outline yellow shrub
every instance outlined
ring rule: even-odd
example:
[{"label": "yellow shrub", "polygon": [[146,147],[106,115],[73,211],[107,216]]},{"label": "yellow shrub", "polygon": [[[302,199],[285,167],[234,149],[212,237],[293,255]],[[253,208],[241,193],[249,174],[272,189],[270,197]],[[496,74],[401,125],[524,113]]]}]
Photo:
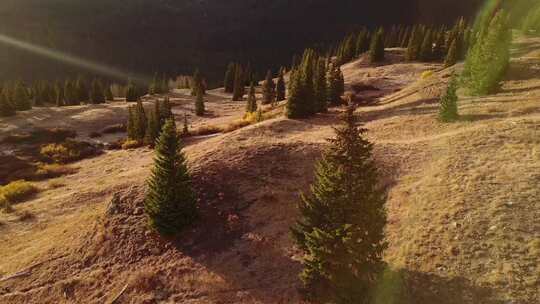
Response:
[{"label": "yellow shrub", "polygon": [[76,172],[76,169],[72,167],[66,165],[58,164],[39,164],[37,169],[34,175],[34,178],[42,179],[43,178],[51,178],[72,174]]},{"label": "yellow shrub", "polygon": [[431,70],[427,70],[429,71],[424,71],[421,75],[421,79],[426,79],[432,76],[433,76],[434,72]]},{"label": "yellow shrub", "polygon": [[248,120],[244,119],[241,119],[234,121],[226,126],[225,126],[221,129],[226,133],[231,132],[244,127],[250,125],[250,123]]},{"label": "yellow shrub", "polygon": [[214,134],[221,133],[222,131],[222,129],[216,126],[212,125],[204,125],[192,131],[190,131],[190,135],[193,136],[201,136]]},{"label": "yellow shrub", "polygon": [[21,180],[12,182],[5,186],[0,187],[0,205],[4,205],[7,210],[9,208],[10,204],[20,202],[26,199],[39,191],[39,189],[32,184],[23,180]]},{"label": "yellow shrub", "polygon": [[49,144],[42,147],[40,151],[41,155],[55,162],[60,163],[64,163],[77,160],[81,158],[81,154],[79,150],[73,145],[67,142],[63,143],[57,144]]}]

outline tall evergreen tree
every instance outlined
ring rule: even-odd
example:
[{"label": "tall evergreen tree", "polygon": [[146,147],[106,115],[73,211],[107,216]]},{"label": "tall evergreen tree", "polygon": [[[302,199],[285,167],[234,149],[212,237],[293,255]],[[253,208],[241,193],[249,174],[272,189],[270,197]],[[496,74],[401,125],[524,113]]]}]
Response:
[{"label": "tall evergreen tree", "polygon": [[181,141],[176,129],[174,122],[168,120],[164,126],[155,148],[154,168],[148,181],[148,191],[144,203],[145,211],[148,217],[150,226],[164,236],[175,235],[194,222],[198,217],[198,213],[196,201],[196,197],[191,185],[191,178],[189,174],[185,158],[182,151]]},{"label": "tall evergreen tree", "polygon": [[236,65],[234,63],[230,63],[225,74],[224,81],[224,89],[226,93],[233,93],[235,80]]},{"label": "tall evergreen tree", "polygon": [[381,27],[373,37],[371,42],[370,49],[369,53],[371,62],[379,62],[384,61],[385,56],[384,43],[384,31]]},{"label": "tall evergreen tree", "polygon": [[276,101],[282,101],[286,99],[286,84],[284,78],[284,68],[282,68],[279,73],[278,80],[276,86]]},{"label": "tall evergreen tree", "polygon": [[253,81],[250,86],[246,106],[246,112],[248,113],[252,113],[256,112],[258,108],[257,103],[255,87]]},{"label": "tall evergreen tree", "polygon": [[237,65],[235,72],[234,83],[232,100],[235,101],[239,101],[243,100],[243,96],[245,91],[244,82],[244,78],[242,69],[240,65]]},{"label": "tall evergreen tree", "polygon": [[158,138],[160,130],[159,119],[160,118],[156,115],[160,115],[154,111],[150,111],[147,116],[147,126],[145,135],[144,140],[144,144],[151,146],[149,147],[154,147],[156,139]]},{"label": "tall evergreen tree", "polygon": [[505,11],[500,10],[492,19],[488,29],[480,36],[472,47],[470,51],[464,66],[463,76],[466,80],[465,82],[471,94],[476,95],[483,95],[488,94],[498,89],[500,83],[508,67],[510,58],[510,46],[512,38],[509,23],[508,16]]},{"label": "tall evergreen tree", "polygon": [[327,73],[325,59],[320,57],[316,63],[317,65],[315,69],[314,84],[314,92],[316,103],[316,112],[326,112],[328,107],[327,102],[327,92],[328,90],[327,85],[327,81],[326,77]]},{"label": "tall evergreen tree", "polygon": [[339,66],[331,65],[328,71],[327,80],[327,87],[328,91],[327,94],[328,104],[333,105],[340,105],[342,100],[341,97],[344,93],[344,78]]},{"label": "tall evergreen tree", "polygon": [[0,117],[7,117],[15,115],[16,113],[15,109],[4,93],[0,91]]},{"label": "tall evergreen tree", "polygon": [[422,42],[423,42],[423,30],[422,26],[415,26],[412,31],[411,36],[410,36],[407,48],[406,57],[407,60],[410,61],[418,60]]},{"label": "tall evergreen tree", "polygon": [[359,56],[365,52],[368,51],[370,45],[369,36],[369,32],[365,29],[363,29],[358,35],[356,42],[356,56]]},{"label": "tall evergreen tree", "polygon": [[23,82],[19,81],[15,85],[12,97],[12,101],[17,111],[24,111],[29,110],[33,107],[32,106],[30,98],[27,87],[25,86]]},{"label": "tall evergreen tree", "polygon": [[140,99],[139,90],[135,84],[132,80],[128,80],[128,83],[126,89],[126,101],[129,102],[136,102]]},{"label": "tall evergreen tree", "polygon": [[323,303],[369,303],[376,278],[383,267],[382,254],[387,245],[384,241],[384,228],[386,223],[385,194],[379,185],[377,169],[372,159],[372,145],[363,137],[366,130],[357,126],[353,108],[349,106],[343,118],[343,125],[336,129],[336,138],[330,140],[330,146],[316,166],[316,177],[309,196],[303,196],[299,206],[301,217],[292,229],[292,236],[298,246],[305,254],[303,261],[304,269],[301,275],[308,299]]},{"label": "tall evergreen tree", "polygon": [[79,104],[79,101],[76,90],[75,83],[67,79],[66,81],[65,79],[64,90],[64,97],[65,105],[75,105]]},{"label": "tall evergreen tree", "polygon": [[83,76],[79,76],[76,82],[75,87],[77,99],[77,103],[86,102],[90,101],[89,100],[89,90],[85,80]]},{"label": "tall evergreen tree", "polygon": [[195,114],[198,116],[203,116],[205,112],[204,93],[202,88],[199,88],[196,96],[195,105]]},{"label": "tall evergreen tree", "polygon": [[55,100],[56,106],[60,107],[65,105],[64,92],[64,88],[62,84],[58,81],[56,81],[54,88],[55,96]]},{"label": "tall evergreen tree", "polygon": [[454,74],[451,79],[445,94],[441,97],[439,109],[439,117],[440,121],[445,122],[450,122],[455,121],[458,117],[458,108],[457,103],[458,99],[457,92],[457,80]]},{"label": "tall evergreen tree", "polygon": [[91,88],[89,98],[90,103],[94,104],[98,104],[105,103],[105,99],[103,86],[100,80],[96,78],[92,81],[91,86]]},{"label": "tall evergreen tree", "polygon": [[437,35],[434,45],[433,52],[433,56],[435,60],[444,60],[445,58],[446,51],[445,44],[445,31],[441,30]]},{"label": "tall evergreen tree", "polygon": [[139,100],[136,105],[133,109],[132,117],[133,121],[133,131],[131,139],[136,140],[142,143],[146,134],[147,124],[147,118],[144,107],[141,101]]},{"label": "tall evergreen tree", "polygon": [[431,29],[427,29],[420,49],[420,53],[419,58],[423,61],[431,61],[433,58],[433,48],[432,33]]},{"label": "tall evergreen tree", "polygon": [[454,65],[457,63],[458,57],[457,42],[454,40],[451,45],[449,49],[444,63],[445,67],[449,67]]},{"label": "tall evergreen tree", "polygon": [[274,101],[276,97],[276,83],[275,85],[272,75],[272,71],[268,70],[265,80],[263,83],[262,88],[262,93],[263,97],[262,102],[264,104],[272,104]]},{"label": "tall evergreen tree", "polygon": [[114,97],[111,88],[111,86],[107,84],[107,85],[104,86],[104,90],[103,92],[106,101],[114,101]]},{"label": "tall evergreen tree", "polygon": [[199,89],[203,89],[202,93],[203,93],[204,96],[204,89],[202,85],[202,77],[200,72],[199,69],[196,69],[193,75],[192,82],[191,91],[191,95],[196,97],[199,92]]},{"label": "tall evergreen tree", "polygon": [[169,97],[165,97],[160,104],[158,101],[155,106],[156,107],[155,111],[159,111],[159,118],[160,130],[168,119],[175,120],[174,117],[172,110],[172,106],[171,106]]}]

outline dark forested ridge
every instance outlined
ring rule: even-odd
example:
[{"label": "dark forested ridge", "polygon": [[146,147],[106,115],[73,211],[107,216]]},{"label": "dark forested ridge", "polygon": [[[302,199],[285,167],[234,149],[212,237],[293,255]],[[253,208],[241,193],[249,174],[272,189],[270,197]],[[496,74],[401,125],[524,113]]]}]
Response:
[{"label": "dark forested ridge", "polygon": [[[0,34],[20,39],[120,68],[125,71],[149,75],[157,71],[169,74],[191,73],[197,66],[215,83],[220,78],[229,61],[251,62],[255,71],[266,71],[268,67],[275,68],[290,61],[291,56],[307,46],[341,39],[346,33],[363,25],[372,26],[419,22],[451,23],[460,15],[470,16],[481,0],[408,0],[355,1],[351,0],[309,0],[300,1],[278,0],[270,1],[252,0],[139,0],[2,0],[0,4]],[[41,57],[0,44],[0,80],[20,78],[26,80],[63,78],[66,74],[76,74],[78,70]]]}]

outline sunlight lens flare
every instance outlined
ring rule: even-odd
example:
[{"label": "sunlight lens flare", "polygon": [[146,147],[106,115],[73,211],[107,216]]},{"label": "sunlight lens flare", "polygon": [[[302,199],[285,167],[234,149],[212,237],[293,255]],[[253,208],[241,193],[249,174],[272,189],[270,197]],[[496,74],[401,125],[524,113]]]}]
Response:
[{"label": "sunlight lens flare", "polygon": [[94,62],[52,49],[33,44],[1,34],[0,35],[0,43],[24,50],[32,53],[58,61],[82,68],[86,70],[120,79],[125,79],[130,78],[135,81],[140,82],[148,82],[148,78],[138,75],[136,76],[108,66]]}]

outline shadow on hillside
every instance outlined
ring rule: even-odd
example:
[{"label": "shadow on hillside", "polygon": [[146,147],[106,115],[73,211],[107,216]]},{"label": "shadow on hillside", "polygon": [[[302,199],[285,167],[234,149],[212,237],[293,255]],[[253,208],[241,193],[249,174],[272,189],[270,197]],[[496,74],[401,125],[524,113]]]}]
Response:
[{"label": "shadow on hillside", "polygon": [[480,121],[507,117],[508,115],[504,113],[495,113],[493,114],[464,114],[459,116],[459,121],[470,122]]},{"label": "shadow on hillside", "polygon": [[508,68],[505,78],[505,80],[510,81],[514,81],[534,79],[540,77],[540,70],[536,69],[531,69],[531,62],[512,62]]},{"label": "shadow on hillside", "polygon": [[[90,125],[95,124],[100,124],[100,127],[103,127],[102,122],[94,121],[83,121],[73,118],[79,115],[90,110],[95,110],[97,109],[109,111],[111,117],[116,121],[127,119],[127,108],[121,107],[112,107],[108,105],[100,105],[74,106],[58,108],[54,107],[48,108],[36,107],[30,112],[22,112],[6,121],[10,125],[15,126],[10,132],[10,134],[18,133],[27,131],[34,126],[35,123],[39,121],[56,120],[57,124],[56,127],[64,127],[79,124],[86,124]],[[20,117],[24,114],[24,118]]]},{"label": "shadow on hillside", "polygon": [[502,89],[499,91],[500,93],[515,94],[519,94],[528,92],[536,90],[540,90],[540,85],[536,86],[534,86],[521,88],[509,89]]},{"label": "shadow on hillside", "polygon": [[362,113],[360,116],[360,120],[363,122],[369,122],[374,120],[405,115],[413,115],[432,114],[438,111],[438,98],[431,98],[429,99],[421,99],[414,102],[378,110]]},{"label": "shadow on hillside", "polygon": [[511,50],[512,57],[521,57],[531,52],[536,51],[540,48],[540,44],[538,43],[522,42],[524,43],[514,43]]},{"label": "shadow on hillside", "polygon": [[454,277],[452,278],[444,277],[434,274],[408,270],[402,270],[396,271],[386,270],[378,285],[376,296],[377,300],[375,304],[454,304],[458,303],[463,304],[474,304],[478,303],[487,304],[499,304],[503,302],[496,299],[495,292],[489,288],[476,285],[466,278],[462,277]]}]

